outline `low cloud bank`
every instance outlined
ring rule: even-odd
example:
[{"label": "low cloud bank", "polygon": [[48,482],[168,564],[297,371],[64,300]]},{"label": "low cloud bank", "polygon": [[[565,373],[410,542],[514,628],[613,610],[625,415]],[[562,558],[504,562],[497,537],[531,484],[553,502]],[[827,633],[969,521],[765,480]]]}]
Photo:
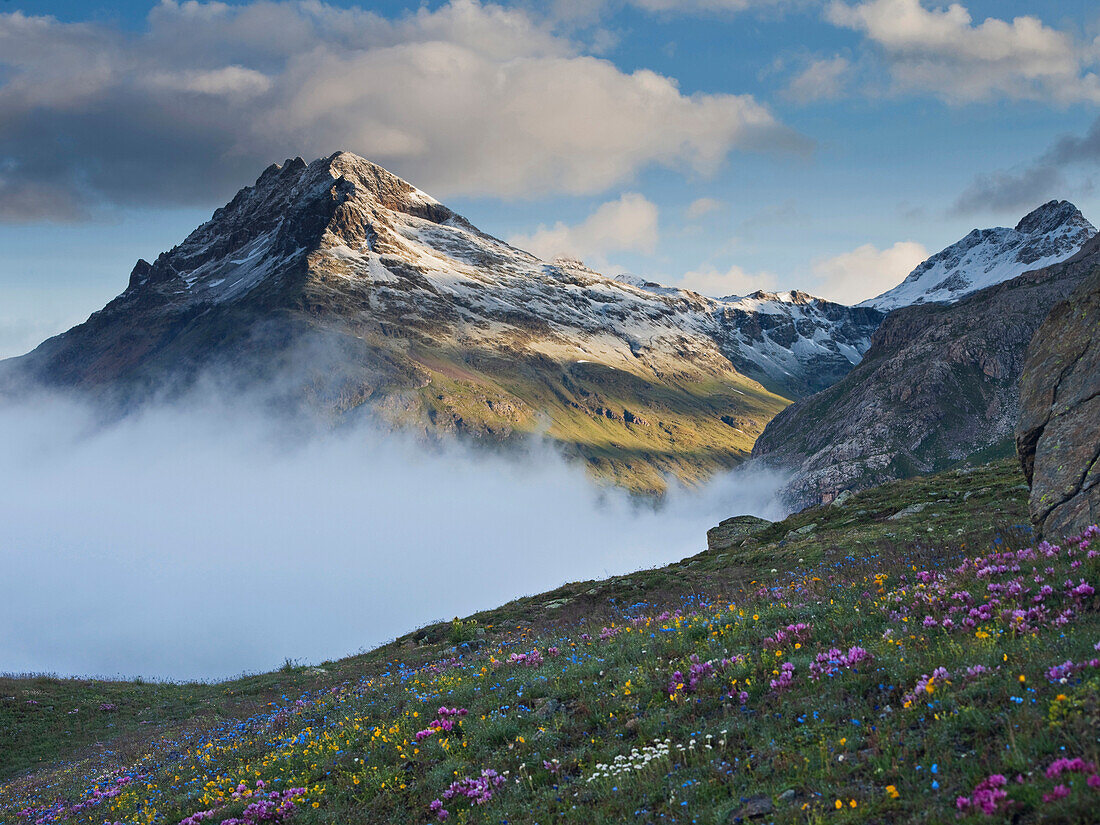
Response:
[{"label": "low cloud bank", "polygon": [[55,672],[59,674],[213,679],[277,667],[287,658],[315,663],[375,645],[430,621],[466,614],[569,581],[620,573],[679,559],[705,548],[705,529],[734,513],[782,516],[773,496],[782,478],[756,469],[731,473],[700,492],[675,491],[659,510],[639,506],[617,491],[600,492],[571,464],[540,446],[519,458],[454,445],[431,448],[363,424],[322,434],[269,419],[248,406],[195,401],[152,409],[104,427],[88,409],[67,399],[42,398],[0,406],[0,598],[0,672]]}]

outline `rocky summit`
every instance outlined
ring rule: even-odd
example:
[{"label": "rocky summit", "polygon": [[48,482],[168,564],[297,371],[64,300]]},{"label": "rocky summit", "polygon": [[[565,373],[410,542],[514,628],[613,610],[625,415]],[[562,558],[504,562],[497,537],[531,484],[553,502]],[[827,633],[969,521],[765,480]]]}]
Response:
[{"label": "rocky summit", "polygon": [[878,309],[846,307],[798,292],[712,299],[689,291],[610,279],[574,260],[544,261],[492,237],[412,185],[365,159],[343,151],[308,164],[299,158],[271,167],[175,247],[152,262],[138,261],[124,292],[85,322],[27,354],[0,364],[0,384],[12,390],[28,382],[85,392],[126,410],[155,394],[182,391],[199,379],[274,393],[280,407],[303,405],[339,416],[363,410],[382,422],[433,436],[452,432],[495,442],[542,432],[598,474],[645,493],[662,491],[667,473],[692,482],[745,459],[765,423],[791,401],[841,379],[859,361],[883,315]]},{"label": "rocky summit", "polygon": [[1096,269],[1067,300],[1056,305],[1031,341],[1020,384],[1020,417],[1015,438],[1023,469],[1031,487],[1030,514],[1040,532],[1056,541],[1059,536],[1081,531],[1100,520],[1100,268]]},{"label": "rocky summit", "polygon": [[1040,269],[1065,260],[1077,253],[1087,240],[1096,234],[1096,229],[1073,204],[1063,201],[1049,201],[1022,218],[1014,228],[1001,227],[982,230],[975,229],[959,241],[926,260],[913,270],[901,284],[882,294],[861,304],[888,311],[913,304],[956,301],[976,291],[1011,279],[1027,271]]}]

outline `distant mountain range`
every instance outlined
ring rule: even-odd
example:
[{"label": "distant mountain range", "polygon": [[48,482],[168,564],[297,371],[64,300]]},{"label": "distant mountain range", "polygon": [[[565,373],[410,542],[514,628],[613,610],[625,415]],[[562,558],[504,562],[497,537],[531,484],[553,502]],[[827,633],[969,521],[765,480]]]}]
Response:
[{"label": "distant mountain range", "polygon": [[83,323],[21,357],[0,362],[0,386],[13,393],[29,383],[82,391],[118,410],[192,388],[198,379],[263,394],[281,409],[305,406],[339,418],[358,413],[433,437],[456,433],[493,443],[543,433],[600,476],[643,493],[660,493],[670,474],[691,483],[745,460],[768,422],[787,405],[837,384],[861,361],[888,310],[900,304],[958,298],[990,282],[1074,253],[1095,231],[1071,204],[1052,201],[1009,229],[978,231],[921,265],[900,286],[860,307],[845,306],[796,291],[714,299],[631,276],[607,277],[573,260],[544,261],[488,235],[417,188],[364,159],[344,151],[308,164],[299,158],[272,166],[178,245],[152,262],[137,261],[124,292]]}]

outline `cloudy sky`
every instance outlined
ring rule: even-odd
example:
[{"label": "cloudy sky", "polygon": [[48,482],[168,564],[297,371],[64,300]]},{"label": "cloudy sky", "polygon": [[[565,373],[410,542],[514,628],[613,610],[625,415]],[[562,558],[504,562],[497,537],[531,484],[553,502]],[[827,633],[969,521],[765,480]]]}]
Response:
[{"label": "cloudy sky", "polygon": [[1048,198],[1071,198],[1094,222],[1100,219],[1100,196],[1093,191],[1100,153],[1100,10],[1093,0],[971,0],[946,6],[938,0],[580,0],[488,2],[200,2],[196,0],[0,0],[0,356],[15,354],[78,321],[123,289],[134,261],[170,248],[272,161],[351,150],[384,165],[459,210],[480,227],[542,255],[573,254],[608,272],[627,270],[715,295],[793,286],[849,303],[884,291],[924,258],[978,226],[1008,225]]}]

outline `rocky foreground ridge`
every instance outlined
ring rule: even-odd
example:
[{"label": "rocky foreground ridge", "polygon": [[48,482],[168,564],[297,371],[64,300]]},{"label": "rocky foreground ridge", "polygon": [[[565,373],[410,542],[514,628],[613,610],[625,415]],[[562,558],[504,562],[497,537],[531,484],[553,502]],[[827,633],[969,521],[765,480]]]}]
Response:
[{"label": "rocky foreground ridge", "polygon": [[1031,488],[1030,510],[1033,521],[1044,536],[1055,537],[1081,531],[1100,520],[1100,266],[1088,276],[1068,299],[1056,305],[1035,335],[1029,347],[1020,385],[1020,417],[1016,432],[1016,443],[1022,466]]}]

